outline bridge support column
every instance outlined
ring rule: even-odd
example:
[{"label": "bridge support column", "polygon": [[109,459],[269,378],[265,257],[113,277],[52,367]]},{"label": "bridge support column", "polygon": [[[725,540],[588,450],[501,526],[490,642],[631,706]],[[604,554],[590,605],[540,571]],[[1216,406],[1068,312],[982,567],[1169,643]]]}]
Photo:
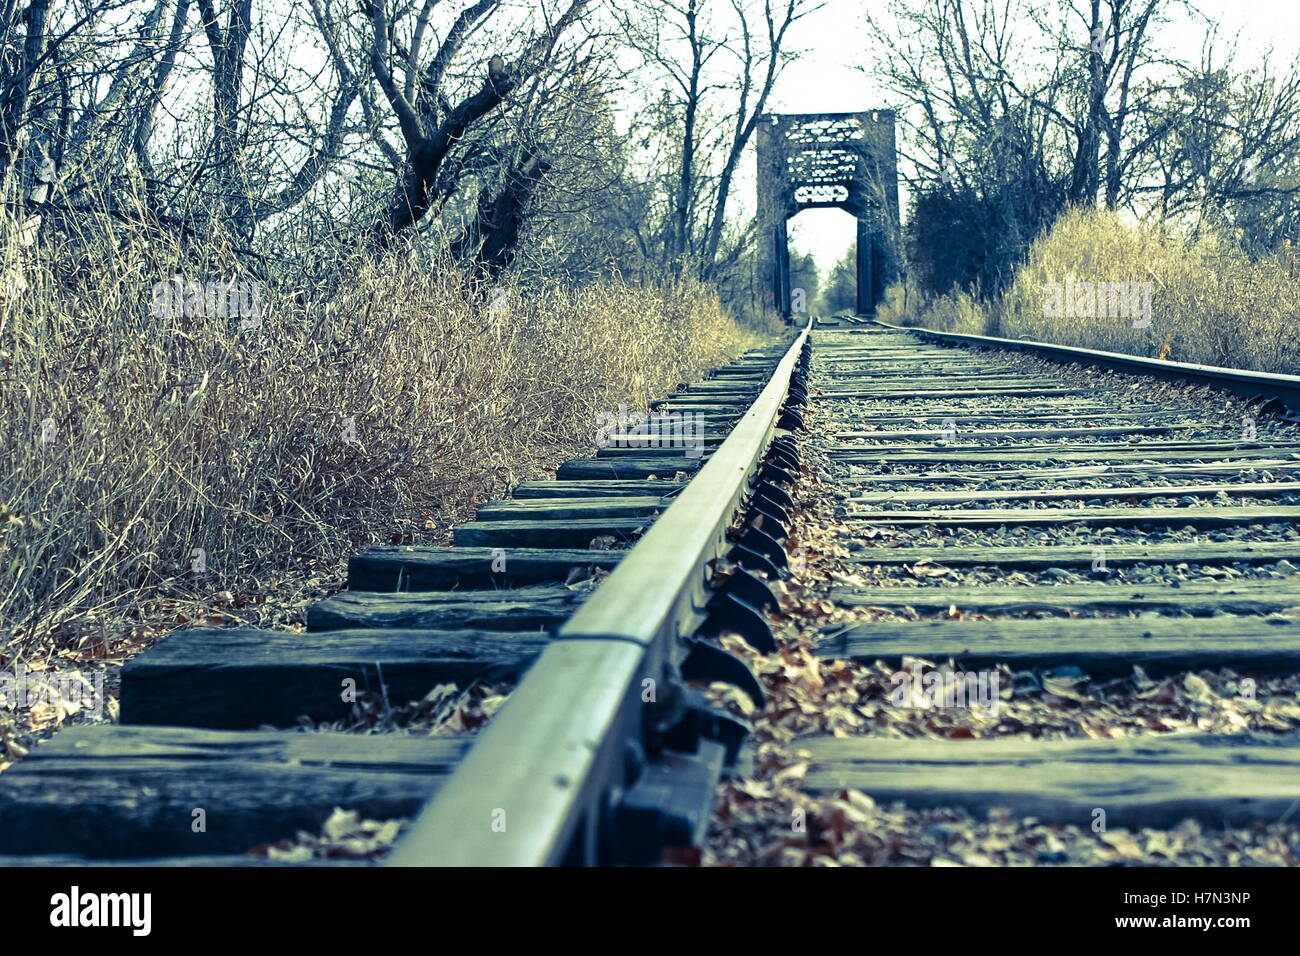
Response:
[{"label": "bridge support column", "polygon": [[776,229],[775,267],[775,287],[776,309],[785,321],[790,321],[792,313],[792,296],[787,220],[783,219]]},{"label": "bridge support column", "polygon": [[874,315],[877,300],[875,293],[876,280],[875,257],[873,253],[877,240],[873,229],[868,221],[860,217],[857,221],[856,256],[856,312],[860,315]]},{"label": "bridge support column", "polygon": [[779,118],[773,116],[771,121],[760,123],[756,131],[756,148],[758,164],[757,243],[757,283],[761,309],[777,313],[787,319],[789,314],[789,261],[787,239],[787,205],[783,145],[784,132]]}]

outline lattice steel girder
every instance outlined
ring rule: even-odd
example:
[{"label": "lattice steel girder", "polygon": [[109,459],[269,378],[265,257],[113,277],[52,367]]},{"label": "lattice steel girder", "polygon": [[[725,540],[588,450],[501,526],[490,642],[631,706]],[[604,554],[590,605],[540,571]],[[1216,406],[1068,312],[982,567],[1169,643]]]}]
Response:
[{"label": "lattice steel girder", "polygon": [[790,316],[789,266],[785,221],[800,211],[810,208],[843,208],[859,219],[859,311],[871,312],[893,275],[896,252],[888,247],[887,237],[896,233],[898,206],[894,116],[892,111],[878,110],[853,113],[768,114],[761,118],[757,131],[758,174],[759,282],[764,305]]}]

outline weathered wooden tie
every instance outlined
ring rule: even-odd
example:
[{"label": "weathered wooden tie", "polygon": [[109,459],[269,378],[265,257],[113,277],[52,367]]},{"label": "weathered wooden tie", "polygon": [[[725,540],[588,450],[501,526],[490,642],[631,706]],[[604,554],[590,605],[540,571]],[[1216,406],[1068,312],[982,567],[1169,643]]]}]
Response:
[{"label": "weathered wooden tie", "polygon": [[292,837],[300,830],[316,833],[337,806],[356,810],[368,819],[385,820],[409,816],[425,803],[455,766],[468,744],[468,738],[275,731],[220,731],[172,727],[133,727],[101,724],[66,728],[5,772],[0,782],[0,854],[78,855],[93,858],[137,858],[244,853],[260,845]]},{"label": "weathered wooden tie", "polygon": [[393,592],[488,588],[505,589],[556,581],[574,583],[613,568],[623,556],[620,550],[513,548],[506,552],[499,548],[453,548],[398,546],[378,546],[349,559],[347,586],[352,591]]},{"label": "weathered wooden tie", "polygon": [[1172,508],[1112,507],[993,509],[909,510],[852,511],[847,516],[848,520],[866,522],[877,525],[911,527],[929,525],[952,527],[1056,525],[1072,524],[1157,527],[1166,526],[1190,526],[1208,528],[1248,524],[1294,522],[1300,519],[1300,506],[1260,506],[1245,507],[1223,506],[1195,506]]},{"label": "weathered wooden tie", "polygon": [[1216,497],[1221,495],[1233,497],[1278,497],[1300,493],[1300,482],[1255,482],[1250,483],[1207,485],[1137,486],[1035,489],[1022,490],[994,489],[957,492],[930,491],[865,493],[853,496],[851,502],[866,504],[892,503],[897,504],[954,504],[984,501],[1040,501],[1074,499],[1142,499],[1162,497]]},{"label": "weathered wooden tie", "polygon": [[933,565],[947,567],[992,567],[1026,569],[1080,567],[1097,565],[1099,570],[1142,564],[1161,564],[1240,563],[1255,564],[1272,563],[1282,560],[1300,561],[1300,542],[1228,542],[1161,542],[1138,545],[1073,546],[933,547],[870,547],[851,555],[847,559],[852,563],[871,565]]},{"label": "weathered wooden tie", "polygon": [[1131,676],[1134,666],[1140,666],[1152,677],[1194,669],[1229,667],[1251,674],[1300,671],[1300,620],[1284,618],[1238,617],[1225,615],[1194,620],[1153,617],[1137,618],[882,622],[827,627],[815,651],[818,657],[834,659],[861,659],[901,666],[906,658],[924,659],[940,664],[953,659],[967,672],[1004,665],[1016,670],[1076,667],[1097,678]]},{"label": "weathered wooden tie", "polygon": [[221,729],[255,729],[262,726],[291,726],[302,717],[318,722],[344,720],[362,695],[373,695],[395,707],[423,698],[437,684],[513,683],[549,642],[549,636],[541,631],[435,630],[415,628],[355,629],[301,633],[250,629],[191,630],[178,633],[125,665],[121,674],[120,719],[124,724],[175,725]]},{"label": "weathered wooden tie", "polygon": [[1097,808],[1104,808],[1106,828],[1172,827],[1191,817],[1212,828],[1276,822],[1292,812],[1300,789],[1300,747],[1293,741],[1263,734],[1243,735],[1153,735],[1118,740],[1005,738],[978,740],[900,739],[878,737],[814,738],[800,741],[800,747],[811,753],[811,767],[803,786],[810,791],[852,788],[868,792],[879,802],[903,801],[912,808],[962,807],[981,817],[994,808],[1009,808],[1015,816],[1090,827]]},{"label": "weathered wooden tie", "polygon": [[1092,583],[1047,585],[1035,587],[1015,586],[834,588],[830,599],[845,607],[913,608],[918,611],[945,612],[951,607],[963,612],[1006,612],[1039,610],[1063,613],[1082,611],[1129,611],[1160,610],[1196,614],[1228,613],[1241,614],[1265,614],[1300,606],[1300,576],[1287,579],[1182,582],[1177,586],[1166,584]]}]

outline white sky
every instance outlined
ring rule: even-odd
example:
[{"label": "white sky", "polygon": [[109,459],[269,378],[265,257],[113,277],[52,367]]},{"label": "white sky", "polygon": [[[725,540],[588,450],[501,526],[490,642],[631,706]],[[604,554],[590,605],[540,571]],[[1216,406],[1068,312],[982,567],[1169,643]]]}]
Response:
[{"label": "white sky", "polygon": [[[829,0],[826,7],[797,24],[791,31],[792,47],[808,50],[808,55],[788,65],[777,85],[768,109],[773,112],[847,112],[894,106],[888,92],[875,88],[868,76],[854,68],[870,62],[869,44],[861,12],[885,7],[875,0]],[[1282,66],[1300,51],[1300,0],[1196,0],[1196,6],[1219,27],[1219,35],[1227,39],[1239,34],[1239,49],[1243,62],[1271,47],[1276,53],[1275,66]],[[832,209],[801,212],[791,223],[791,248],[814,253],[823,275],[854,242],[854,221],[847,213]],[[1163,45],[1172,52],[1195,60],[1205,39],[1205,25],[1188,20],[1170,26]],[[746,167],[747,180],[739,185],[738,206],[752,207],[752,157]]]}]

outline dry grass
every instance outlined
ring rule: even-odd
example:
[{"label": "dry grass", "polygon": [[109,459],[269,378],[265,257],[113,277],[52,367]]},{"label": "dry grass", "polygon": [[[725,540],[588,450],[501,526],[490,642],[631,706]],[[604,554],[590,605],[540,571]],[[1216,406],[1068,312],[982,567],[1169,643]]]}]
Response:
[{"label": "dry grass", "polygon": [[898,283],[891,286],[886,292],[884,301],[878,306],[877,316],[883,321],[904,326],[926,328],[930,330],[985,334],[990,324],[990,316],[985,307],[966,292],[956,291],[938,297],[926,297],[913,288]]},{"label": "dry grass", "polygon": [[[1007,294],[997,303],[984,305],[962,294],[942,297],[919,305],[913,293],[910,309],[901,310],[902,291],[895,291],[886,312],[914,324],[938,330],[971,332],[1045,341],[1180,361],[1266,371],[1300,373],[1300,273],[1292,247],[1266,257],[1250,258],[1223,235],[1210,231],[1192,241],[1157,226],[1130,224],[1112,212],[1088,209],[1068,212],[1035,244]],[[1071,281],[1151,284],[1149,325],[1143,315],[1104,316],[1105,308],[1073,315],[1048,315],[1046,285]]]},{"label": "dry grass", "polygon": [[[7,279],[0,300],[0,663],[39,661],[58,651],[85,650],[86,634],[138,620],[144,603],[156,597],[213,594],[241,587],[258,575],[332,566],[350,551],[379,540],[432,540],[472,505],[593,446],[595,412],[624,403],[636,407],[758,341],[723,313],[715,297],[700,287],[631,288],[617,283],[516,294],[491,310],[450,271],[405,258],[347,267],[347,281],[326,293],[285,280],[264,287],[261,328],[241,330],[238,319],[158,317],[149,312],[152,284],[175,273],[198,279],[231,274],[219,259],[196,266],[172,251],[144,245],[44,260],[11,245],[0,272]],[[195,548],[206,554],[206,571],[193,571]],[[53,440],[42,441],[42,421],[54,419]]]},{"label": "dry grass", "polygon": [[[1128,225],[1112,212],[1089,210],[1068,213],[1032,248],[1028,263],[1021,269],[1001,308],[1003,334],[1190,362],[1278,372],[1300,372],[1300,276],[1289,253],[1252,259],[1215,232],[1190,242],[1157,227]],[[1052,318],[1043,315],[1042,290],[1044,283],[1063,281],[1067,275],[1099,281],[1152,283],[1151,325],[1135,329],[1132,319]]]}]

